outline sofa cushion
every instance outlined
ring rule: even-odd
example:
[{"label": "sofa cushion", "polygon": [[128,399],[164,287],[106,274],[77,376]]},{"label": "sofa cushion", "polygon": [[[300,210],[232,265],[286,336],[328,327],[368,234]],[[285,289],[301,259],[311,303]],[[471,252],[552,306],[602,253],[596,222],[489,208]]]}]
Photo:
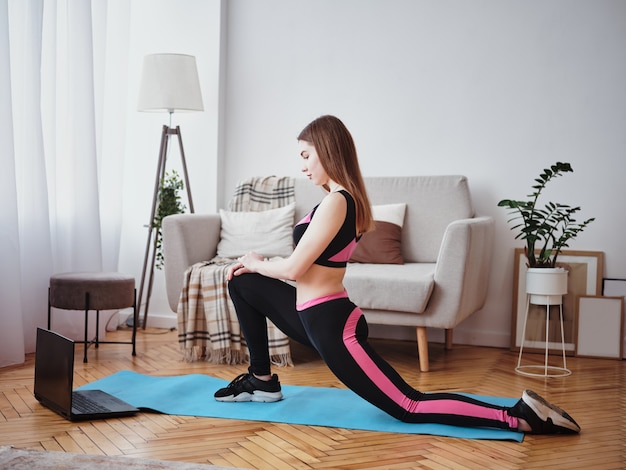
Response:
[{"label": "sofa cushion", "polygon": [[401,251],[401,242],[402,228],[396,224],[375,220],[375,229],[364,234],[358,243],[356,248],[350,259],[350,262],[380,264],[403,264],[404,262]]},{"label": "sofa cushion", "polygon": [[220,240],[217,247],[217,255],[226,258],[236,258],[250,251],[254,251],[266,257],[280,256],[287,257],[293,252],[293,242],[292,231],[294,220],[295,203],[280,208],[254,212],[242,211],[230,211],[220,210],[221,227]]},{"label": "sofa cushion", "polygon": [[401,247],[402,230],[406,209],[406,204],[402,203],[401,204],[377,205],[372,206],[372,213],[376,227],[362,236],[350,260],[352,262],[382,264],[403,264],[404,260],[402,256]]},{"label": "sofa cushion", "polygon": [[402,239],[402,251],[405,262],[421,262],[436,263],[445,230],[451,222],[474,216],[467,180],[464,176],[444,175],[434,176],[388,177],[375,177],[365,178],[365,182],[372,205],[398,203],[407,203],[407,208]]},{"label": "sofa cushion", "polygon": [[402,265],[349,263],[343,283],[351,299],[356,305],[364,309],[375,309],[416,313],[424,313],[434,286],[434,279],[435,263],[406,263]]}]

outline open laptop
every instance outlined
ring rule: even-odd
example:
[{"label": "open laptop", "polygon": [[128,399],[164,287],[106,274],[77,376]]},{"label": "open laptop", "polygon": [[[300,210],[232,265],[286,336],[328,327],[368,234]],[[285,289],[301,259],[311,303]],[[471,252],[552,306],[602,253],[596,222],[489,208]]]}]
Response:
[{"label": "open laptop", "polygon": [[58,413],[65,418],[73,421],[99,419],[133,415],[139,411],[137,408],[101,390],[73,390],[74,357],[75,342],[59,334],[49,330],[38,328],[37,332],[35,365],[34,394],[37,400],[45,406]]}]

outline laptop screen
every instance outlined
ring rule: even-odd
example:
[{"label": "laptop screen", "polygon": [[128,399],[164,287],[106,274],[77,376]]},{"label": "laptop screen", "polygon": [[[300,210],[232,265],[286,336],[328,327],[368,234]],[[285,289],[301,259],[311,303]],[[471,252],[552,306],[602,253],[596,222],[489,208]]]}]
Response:
[{"label": "laptop screen", "polygon": [[59,409],[62,413],[69,416],[71,410],[73,379],[74,351],[74,342],[54,332],[38,328],[37,332],[35,366],[35,377],[34,390],[36,398],[47,401],[49,405]]}]

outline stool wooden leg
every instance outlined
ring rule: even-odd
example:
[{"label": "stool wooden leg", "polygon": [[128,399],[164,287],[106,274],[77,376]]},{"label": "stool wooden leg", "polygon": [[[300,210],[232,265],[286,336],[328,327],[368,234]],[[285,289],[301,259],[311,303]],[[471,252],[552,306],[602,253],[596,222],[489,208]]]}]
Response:
[{"label": "stool wooden leg", "polygon": [[136,288],[135,290],[134,296],[133,311],[133,320],[132,343],[132,355],[136,357],[136,339],[138,319],[137,302],[137,297]]},{"label": "stool wooden leg", "polygon": [[83,362],[86,363],[88,362],[87,354],[88,344],[88,322],[89,300],[89,294],[88,291],[85,295],[85,319],[84,342],[84,357]]},{"label": "stool wooden leg", "polygon": [[96,349],[99,348],[99,310],[96,310],[96,324],[95,343],[95,347]]},{"label": "stool wooden leg", "polygon": [[50,330],[51,330],[51,311],[50,292],[50,287],[48,290],[48,310],[47,325],[47,329]]}]

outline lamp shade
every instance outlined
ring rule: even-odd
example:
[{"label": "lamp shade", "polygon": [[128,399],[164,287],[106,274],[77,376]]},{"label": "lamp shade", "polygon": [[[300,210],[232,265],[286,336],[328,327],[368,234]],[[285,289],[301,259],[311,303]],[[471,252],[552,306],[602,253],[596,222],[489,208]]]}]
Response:
[{"label": "lamp shade", "polygon": [[195,57],[189,54],[156,54],[146,55],[144,59],[138,103],[138,110],[149,112],[166,111],[171,113],[175,111],[200,111],[204,110]]}]

